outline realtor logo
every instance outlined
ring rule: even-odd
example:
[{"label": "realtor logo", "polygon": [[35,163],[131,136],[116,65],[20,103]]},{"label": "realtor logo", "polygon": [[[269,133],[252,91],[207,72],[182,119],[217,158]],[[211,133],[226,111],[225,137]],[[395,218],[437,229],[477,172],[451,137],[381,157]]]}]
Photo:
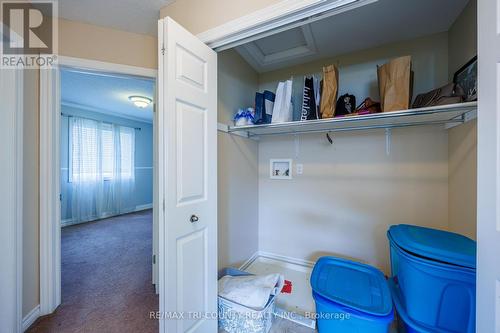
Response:
[{"label": "realtor logo", "polygon": [[34,68],[52,66],[55,62],[56,58],[57,38],[57,4],[53,1],[1,1],[1,7],[2,11],[1,16],[3,22],[2,27],[1,64],[1,68]]}]

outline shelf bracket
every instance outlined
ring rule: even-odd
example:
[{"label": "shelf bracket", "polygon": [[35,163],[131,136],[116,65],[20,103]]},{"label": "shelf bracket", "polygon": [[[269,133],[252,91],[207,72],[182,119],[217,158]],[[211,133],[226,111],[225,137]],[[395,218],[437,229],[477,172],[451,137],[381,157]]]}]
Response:
[{"label": "shelf bracket", "polygon": [[390,128],[386,128],[385,130],[386,148],[386,155],[389,156],[391,152],[391,146],[392,136],[392,132]]},{"label": "shelf bracket", "polygon": [[234,135],[250,139],[257,141],[259,140],[258,137],[254,136],[251,136],[248,131],[242,132],[235,132],[229,131],[229,126],[225,124],[221,123],[217,123],[217,130],[220,132],[227,133],[231,135]]}]

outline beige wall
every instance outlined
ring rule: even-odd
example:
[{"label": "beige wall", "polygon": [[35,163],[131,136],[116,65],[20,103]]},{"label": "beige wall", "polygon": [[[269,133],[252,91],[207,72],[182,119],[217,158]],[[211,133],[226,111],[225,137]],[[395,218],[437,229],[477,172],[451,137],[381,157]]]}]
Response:
[{"label": "beige wall", "polygon": [[366,97],[370,96],[378,101],[378,88],[376,66],[384,63],[389,59],[399,56],[412,55],[412,68],[414,72],[414,95],[424,92],[446,83],[448,78],[448,38],[446,32],[407,41],[389,44],[370,49],[312,62],[280,70],[264,73],[259,77],[260,89],[268,89],[272,91],[276,89],[277,81],[287,79],[292,76],[297,77],[299,82],[302,75],[320,72],[324,65],[335,64],[339,67],[339,95],[348,92],[355,95],[359,103]]},{"label": "beige wall", "polygon": [[448,151],[449,157],[449,220],[450,230],[467,236],[476,240],[476,226],[477,176],[477,121],[475,120],[460,126],[455,127],[449,131],[449,146]]},{"label": "beige wall", "polygon": [[[461,233],[476,240],[477,184],[477,122],[473,121],[467,124],[449,129],[449,218],[450,230]],[[471,0],[449,31],[449,75],[451,80],[455,71],[477,54],[477,0]]]},{"label": "beige wall", "polygon": [[468,4],[449,30],[449,40],[448,44],[449,52],[449,73],[450,81],[453,77],[454,72],[464,65],[468,61],[477,54],[477,0],[470,0]]},{"label": "beige wall", "polygon": [[137,34],[71,21],[59,19],[59,54],[61,55],[101,61],[157,69],[157,37]]},{"label": "beige wall", "polygon": [[31,310],[39,304],[39,258],[38,254],[39,246],[39,170],[39,151],[38,147],[39,131],[39,109],[38,105],[39,87],[39,75],[37,70],[26,70],[24,73],[24,106],[23,121],[24,125],[23,142],[23,247],[23,301],[22,308],[23,316],[27,315]]},{"label": "beige wall", "polygon": [[[237,265],[242,263],[258,250],[258,148],[258,144],[254,141],[223,133],[218,133],[218,263],[220,269],[230,265]],[[258,74],[234,51],[230,50],[218,54],[218,96],[218,121],[224,123],[230,123],[235,110],[239,108],[253,105],[253,94],[256,90],[258,85]]]},{"label": "beige wall", "polygon": [[[261,140],[259,147],[259,249],[296,258],[315,260],[319,256],[327,254],[350,258],[368,263],[382,269],[385,273],[389,273],[389,255],[386,234],[388,227],[393,224],[406,223],[447,229],[448,219],[448,169],[447,132],[441,127],[393,129],[390,157],[386,155],[384,130],[333,134],[333,146],[328,143],[324,134],[301,135],[298,155],[293,137],[279,137]],[[303,164],[303,174],[298,176],[293,169],[293,180],[269,180],[269,162],[270,158],[292,158],[294,162]]]},{"label": "beige wall", "polygon": [[219,0],[215,1],[205,0],[178,0],[160,9],[160,17],[164,17],[169,16],[194,34],[198,34],[215,27],[251,13],[258,10],[277,3],[282,0]]}]

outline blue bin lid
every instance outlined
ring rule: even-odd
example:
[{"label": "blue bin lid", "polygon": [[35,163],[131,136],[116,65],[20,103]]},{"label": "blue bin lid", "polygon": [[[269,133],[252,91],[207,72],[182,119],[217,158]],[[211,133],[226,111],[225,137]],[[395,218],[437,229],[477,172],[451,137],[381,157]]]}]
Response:
[{"label": "blue bin lid", "polygon": [[476,268],[476,242],[462,235],[450,232],[416,226],[402,224],[400,225],[394,225],[390,227],[388,232],[390,237],[399,247],[408,252],[430,259],[450,264],[471,268]]},{"label": "blue bin lid", "polygon": [[321,257],[315,264],[311,277],[311,284],[313,291],[330,301],[337,303],[368,314],[379,316],[385,316],[390,314],[392,310],[392,302],[389,289],[383,273],[377,269],[371,266],[343,259],[332,257]]}]

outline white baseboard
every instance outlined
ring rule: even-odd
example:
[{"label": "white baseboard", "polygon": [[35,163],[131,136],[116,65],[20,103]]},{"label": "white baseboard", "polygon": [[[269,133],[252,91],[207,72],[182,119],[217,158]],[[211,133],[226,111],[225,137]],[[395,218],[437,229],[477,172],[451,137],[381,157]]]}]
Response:
[{"label": "white baseboard", "polygon": [[[90,222],[115,216],[118,216],[123,214],[110,215],[112,214],[93,219],[85,221],[82,221],[74,222],[73,219],[65,219],[61,220],[61,227],[65,227],[68,226],[73,225]],[[134,213],[132,212],[137,212],[153,208],[153,204],[151,203],[149,204],[139,205],[135,207],[135,209],[130,211],[122,214]]]},{"label": "white baseboard", "polygon": [[150,209],[154,208],[153,207],[153,203],[149,203],[149,204],[140,205],[136,206],[135,210],[136,212],[139,211]]},{"label": "white baseboard", "polygon": [[34,308],[23,318],[22,323],[22,332],[25,332],[40,316],[40,305],[38,305]]},{"label": "white baseboard", "polygon": [[239,269],[244,270],[253,262],[254,262],[257,257],[263,257],[276,260],[304,266],[312,268],[316,264],[312,261],[301,259],[285,256],[264,251],[257,251],[246,261],[241,265]]},{"label": "white baseboard", "polygon": [[[245,271],[259,259],[265,260],[259,264],[262,265],[267,265],[266,261],[270,260],[273,264],[279,261],[281,269],[273,266],[273,268],[284,274],[286,279],[286,272],[290,270],[299,272],[303,276],[294,282],[302,292],[295,292],[295,297],[293,301],[289,299],[284,303],[277,302],[276,308],[274,314],[287,320],[292,321],[300,325],[313,329],[316,327],[316,323],[314,319],[305,316],[307,312],[313,312],[315,309],[310,307],[309,299],[312,300],[312,294],[304,293],[308,290],[304,285],[304,283],[308,284],[308,279],[303,278],[311,274],[314,264],[314,262],[308,260],[291,257],[263,251],[257,251],[239,269]],[[292,304],[292,308],[297,310],[290,310]],[[289,303],[291,302],[298,302],[296,303]]]}]

